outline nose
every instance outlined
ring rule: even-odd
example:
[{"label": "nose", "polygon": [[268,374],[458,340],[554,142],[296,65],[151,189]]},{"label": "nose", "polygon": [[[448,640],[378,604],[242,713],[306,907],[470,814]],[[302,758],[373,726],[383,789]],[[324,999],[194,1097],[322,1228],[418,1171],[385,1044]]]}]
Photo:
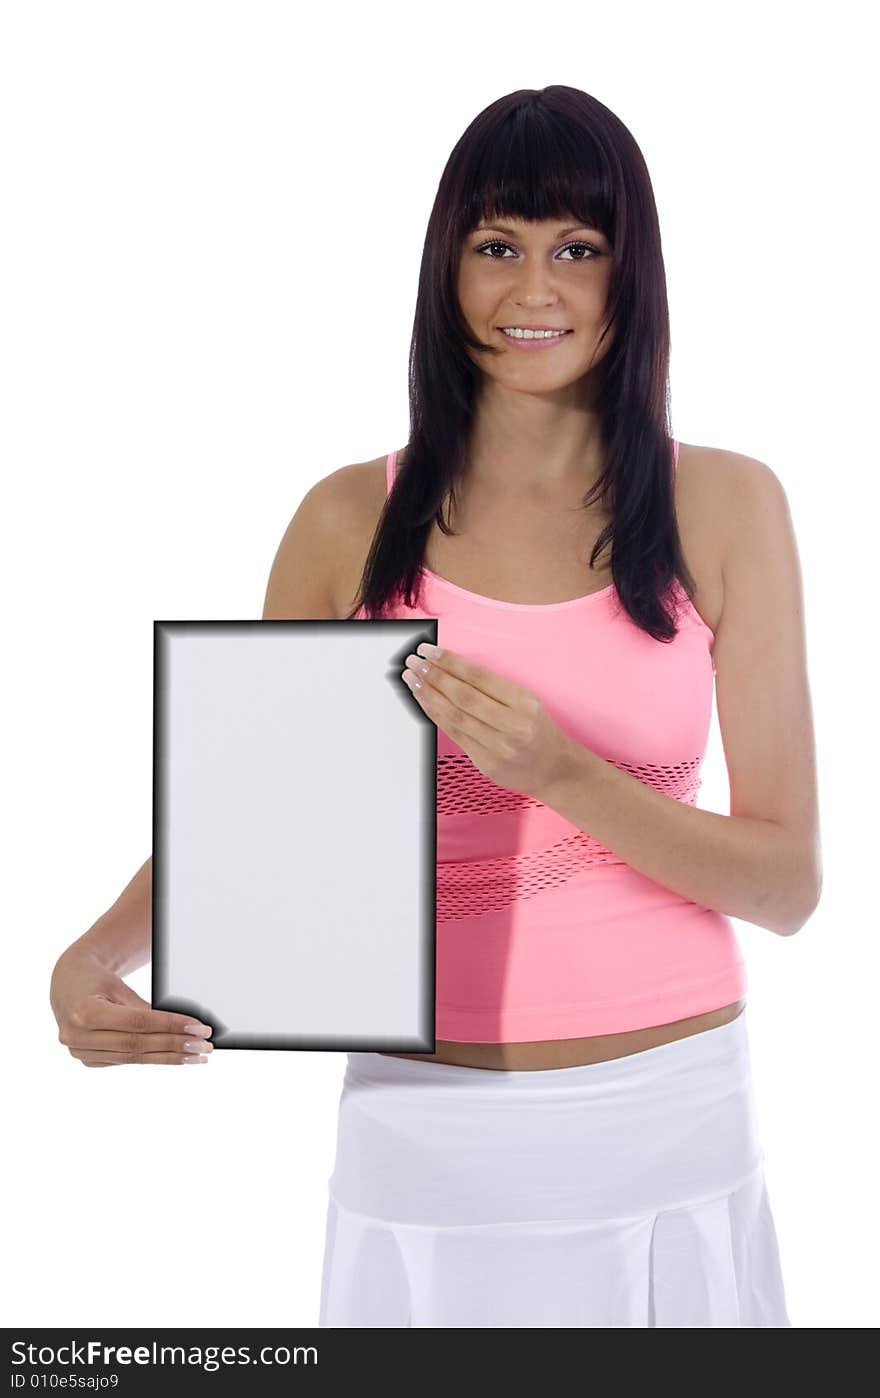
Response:
[{"label": "nose", "polygon": [[524,307],[545,307],[555,304],[558,299],[552,284],[552,274],[536,263],[530,270],[526,269],[522,274],[511,298],[518,305]]}]

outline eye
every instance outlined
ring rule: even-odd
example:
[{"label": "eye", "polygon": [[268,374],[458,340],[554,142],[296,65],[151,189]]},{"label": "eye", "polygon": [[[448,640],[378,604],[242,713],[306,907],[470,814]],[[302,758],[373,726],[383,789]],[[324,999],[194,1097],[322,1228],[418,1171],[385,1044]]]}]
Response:
[{"label": "eye", "polygon": [[[584,249],[587,255],[573,258],[570,260],[577,262],[589,261],[600,255],[600,250],[593,245],[581,240],[577,240],[565,245],[559,252],[564,252],[574,249]],[[485,250],[497,248],[513,250],[510,244],[501,239],[493,239],[475,248],[475,253],[488,255],[489,260],[508,260],[503,257],[496,257],[492,254],[487,254]]]},{"label": "eye", "polygon": [[600,255],[599,250],[593,245],[583,241],[576,241],[566,245],[561,251],[566,251],[570,249],[578,248],[586,250],[589,256],[572,259],[576,261],[588,261]]}]

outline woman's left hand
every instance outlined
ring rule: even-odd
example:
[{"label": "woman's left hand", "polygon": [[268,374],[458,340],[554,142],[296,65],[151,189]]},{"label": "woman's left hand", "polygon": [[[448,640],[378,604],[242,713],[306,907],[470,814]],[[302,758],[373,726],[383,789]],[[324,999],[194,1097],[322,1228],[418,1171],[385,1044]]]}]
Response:
[{"label": "woman's left hand", "polygon": [[465,751],[477,769],[498,786],[542,800],[544,791],[565,772],[573,743],[548,714],[539,698],[533,693],[493,671],[444,648],[435,655],[431,646],[423,642],[407,660],[403,678],[426,714]]}]

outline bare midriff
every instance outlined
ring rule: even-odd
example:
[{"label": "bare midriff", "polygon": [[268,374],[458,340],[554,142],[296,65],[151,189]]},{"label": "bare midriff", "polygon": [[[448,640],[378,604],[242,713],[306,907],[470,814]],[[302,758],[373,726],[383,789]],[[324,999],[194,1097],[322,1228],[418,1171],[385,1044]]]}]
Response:
[{"label": "bare midriff", "polygon": [[383,1053],[388,1056],[469,1067],[511,1071],[563,1068],[599,1062],[635,1053],[725,1024],[737,1017],[745,1007],[745,998],[731,1004],[675,1022],[624,1032],[573,1039],[502,1043],[467,1043],[437,1040],[435,1053]]}]

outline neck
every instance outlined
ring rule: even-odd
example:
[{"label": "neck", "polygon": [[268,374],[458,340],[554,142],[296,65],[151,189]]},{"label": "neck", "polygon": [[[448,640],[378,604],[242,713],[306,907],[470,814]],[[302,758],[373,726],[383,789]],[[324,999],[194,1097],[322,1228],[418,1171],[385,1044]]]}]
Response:
[{"label": "neck", "polygon": [[581,496],[598,477],[604,464],[601,416],[593,400],[589,376],[555,394],[525,394],[485,378],[477,404],[468,442],[466,474],[467,483],[491,492],[558,495],[573,491]]}]

